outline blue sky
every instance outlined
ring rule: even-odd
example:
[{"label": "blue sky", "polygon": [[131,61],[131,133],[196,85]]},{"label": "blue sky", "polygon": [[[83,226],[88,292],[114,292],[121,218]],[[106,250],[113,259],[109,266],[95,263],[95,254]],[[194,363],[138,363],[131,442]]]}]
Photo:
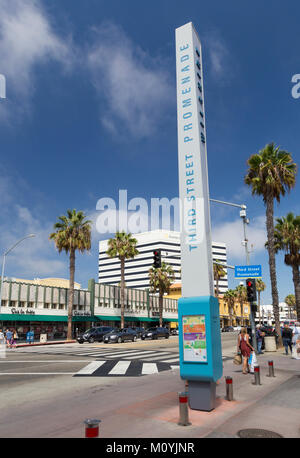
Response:
[{"label": "blue sky", "polygon": [[[118,198],[118,189],[128,189],[128,198],[174,197],[178,195],[177,141],[175,75],[175,28],[192,20],[202,41],[210,194],[212,198],[246,204],[250,224],[248,228],[249,242],[254,245],[250,263],[261,264],[267,289],[262,298],[264,303],[271,303],[267,253],[264,248],[265,236],[265,210],[261,198],[252,198],[250,190],[243,184],[247,158],[272,141],[293,154],[294,161],[299,162],[299,144],[300,100],[292,97],[292,76],[300,72],[299,41],[300,4],[296,1],[212,1],[208,2],[164,0],[145,2],[134,0],[80,0],[0,0],[0,73],[6,76],[7,98],[0,100],[0,136],[1,140],[0,183],[1,198],[0,247],[2,251],[20,237],[33,232],[38,236],[23,243],[7,258],[6,275],[24,278],[55,276],[68,277],[68,260],[64,254],[58,254],[48,236],[56,219],[69,208],[84,210],[94,222],[97,217],[96,204],[101,197]],[[240,242],[243,235],[238,209],[211,204],[213,239],[228,243],[228,264],[245,264],[245,254]],[[97,278],[97,247],[100,236],[94,228],[91,254],[77,256],[76,280],[85,287],[89,278]],[[293,291],[291,269],[283,264],[283,253],[277,256],[279,301]],[[300,213],[299,178],[296,188],[275,207],[275,216],[284,216],[290,211]],[[237,283],[230,272],[230,286],[235,287]]]}]

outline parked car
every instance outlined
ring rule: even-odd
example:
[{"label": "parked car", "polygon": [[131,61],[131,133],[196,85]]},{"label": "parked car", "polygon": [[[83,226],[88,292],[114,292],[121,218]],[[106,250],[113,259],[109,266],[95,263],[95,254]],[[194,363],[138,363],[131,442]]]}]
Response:
[{"label": "parked car", "polygon": [[224,326],[226,327],[222,328],[222,332],[233,332],[234,330],[233,326]]},{"label": "parked car", "polygon": [[134,329],[130,328],[125,328],[121,329],[114,329],[103,337],[105,338],[103,339],[104,343],[108,343],[112,342],[117,343],[121,343],[126,341],[130,341],[135,342],[137,339],[137,333]]},{"label": "parked car", "polygon": [[141,338],[141,335],[145,332],[145,328],[141,327],[134,327],[130,328],[132,329],[137,333],[137,337],[140,338]]},{"label": "parked car", "polygon": [[170,334],[169,333],[168,329],[163,327],[161,327],[153,328],[155,327],[147,329],[142,335],[141,338],[142,340],[149,339],[158,339],[159,337],[163,337],[167,339],[168,339]]},{"label": "parked car", "polygon": [[114,328],[106,326],[102,326],[100,327],[94,327],[88,330],[81,334],[77,337],[77,341],[81,344],[85,342],[93,343],[96,341],[100,342],[103,341],[103,336],[110,332]]},{"label": "parked car", "polygon": [[170,334],[173,335],[179,335],[179,331],[178,328],[173,328],[170,330]]}]

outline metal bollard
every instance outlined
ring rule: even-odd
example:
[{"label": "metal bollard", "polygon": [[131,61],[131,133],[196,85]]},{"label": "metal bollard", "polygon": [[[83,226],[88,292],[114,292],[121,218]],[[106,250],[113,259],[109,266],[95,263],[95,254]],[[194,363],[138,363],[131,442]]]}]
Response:
[{"label": "metal bollard", "polygon": [[261,385],[260,380],[260,368],[259,366],[255,366],[254,369],[254,383],[252,384],[257,385]]},{"label": "metal bollard", "polygon": [[233,390],[232,377],[228,376],[225,377],[226,383],[226,398],[228,401],[232,401],[233,399]]},{"label": "metal bollard", "polygon": [[102,420],[92,419],[88,419],[84,421],[85,427],[85,438],[98,438],[99,436],[99,425],[101,421]]},{"label": "metal bollard", "polygon": [[186,392],[180,392],[178,393],[179,397],[179,420],[178,425],[183,426],[187,426],[192,424],[189,422],[188,403],[188,393]]},{"label": "metal bollard", "polygon": [[268,361],[269,373],[268,377],[275,377],[274,372],[274,366],[273,361]]}]

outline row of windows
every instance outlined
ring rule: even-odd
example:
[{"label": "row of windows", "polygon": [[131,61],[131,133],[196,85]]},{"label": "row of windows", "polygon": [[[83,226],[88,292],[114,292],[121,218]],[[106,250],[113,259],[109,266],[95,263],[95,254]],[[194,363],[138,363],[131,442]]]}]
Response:
[{"label": "row of windows", "polygon": [[[1,303],[2,307],[20,308],[24,309],[25,308],[29,309],[38,308],[56,310],[67,310],[67,305],[63,304],[49,303],[37,304],[33,302],[13,301],[2,300]],[[84,310],[84,306],[80,306],[74,305],[72,310]]]}]

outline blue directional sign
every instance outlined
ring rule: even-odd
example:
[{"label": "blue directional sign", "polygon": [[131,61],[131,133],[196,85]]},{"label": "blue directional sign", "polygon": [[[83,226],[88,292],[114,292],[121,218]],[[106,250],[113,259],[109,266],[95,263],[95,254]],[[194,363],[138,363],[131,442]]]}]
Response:
[{"label": "blue directional sign", "polygon": [[245,265],[243,266],[235,266],[235,278],[239,279],[240,278],[261,278],[262,276],[262,270],[261,265]]}]

